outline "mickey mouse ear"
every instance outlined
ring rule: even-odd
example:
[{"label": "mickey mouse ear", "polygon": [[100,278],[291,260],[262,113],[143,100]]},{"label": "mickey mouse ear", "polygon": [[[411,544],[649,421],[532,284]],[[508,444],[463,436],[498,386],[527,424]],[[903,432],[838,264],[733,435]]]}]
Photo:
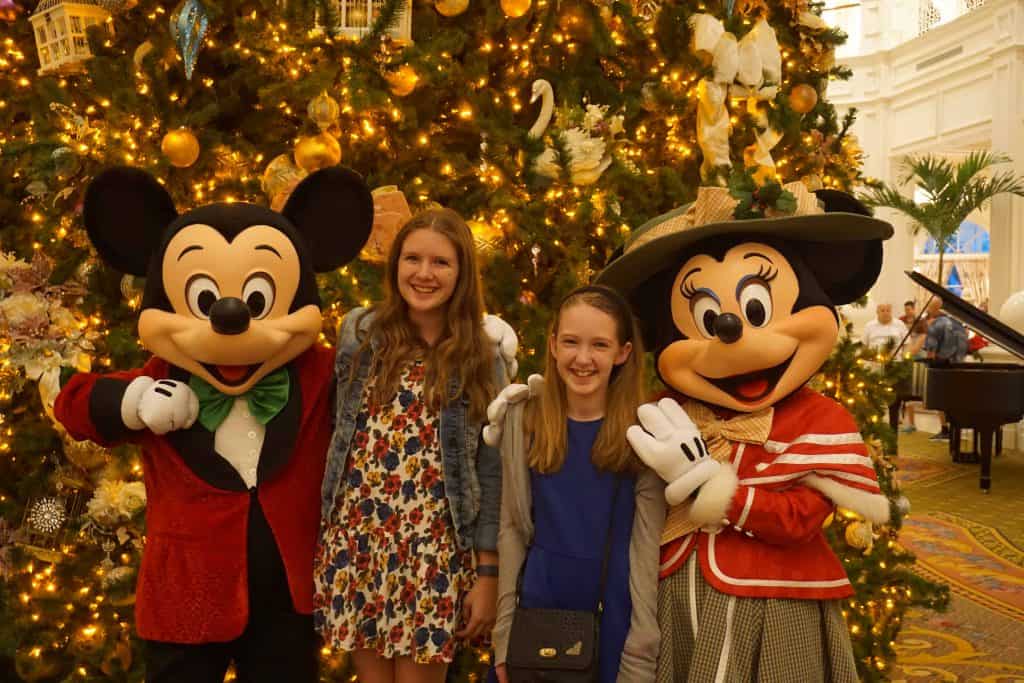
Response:
[{"label": "mickey mouse ear", "polygon": [[177,212],[170,196],[154,177],[140,169],[128,167],[113,167],[102,172],[91,181],[85,193],[83,219],[89,238],[104,261],[119,271],[145,277],[152,256],[160,247],[165,228],[177,217]]},{"label": "mickey mouse ear", "polygon": [[317,171],[305,178],[293,191],[282,212],[309,243],[314,271],[327,272],[337,269],[354,259],[368,240],[373,225],[374,209],[371,192],[359,174],[348,168],[337,166]]}]

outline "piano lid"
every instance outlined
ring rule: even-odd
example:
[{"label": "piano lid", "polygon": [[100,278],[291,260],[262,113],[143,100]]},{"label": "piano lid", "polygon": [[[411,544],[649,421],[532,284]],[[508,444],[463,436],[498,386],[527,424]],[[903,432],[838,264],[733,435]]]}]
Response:
[{"label": "piano lid", "polygon": [[907,275],[915,282],[942,300],[944,312],[972,329],[1012,354],[1024,359],[1024,336],[992,316],[968,303],[963,299],[918,272],[906,271]]}]

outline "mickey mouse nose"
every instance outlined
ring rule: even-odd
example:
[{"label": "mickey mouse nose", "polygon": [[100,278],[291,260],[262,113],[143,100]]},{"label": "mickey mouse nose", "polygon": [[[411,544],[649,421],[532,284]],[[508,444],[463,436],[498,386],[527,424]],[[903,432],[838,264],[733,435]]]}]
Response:
[{"label": "mickey mouse nose", "polygon": [[251,317],[249,309],[241,299],[234,297],[226,297],[218,300],[211,306],[209,313],[210,321],[215,332],[226,335],[234,335],[244,333],[249,327]]},{"label": "mickey mouse nose", "polygon": [[742,322],[739,317],[731,313],[725,313],[717,316],[714,322],[714,333],[723,343],[730,344],[736,342],[741,338],[743,330]]}]

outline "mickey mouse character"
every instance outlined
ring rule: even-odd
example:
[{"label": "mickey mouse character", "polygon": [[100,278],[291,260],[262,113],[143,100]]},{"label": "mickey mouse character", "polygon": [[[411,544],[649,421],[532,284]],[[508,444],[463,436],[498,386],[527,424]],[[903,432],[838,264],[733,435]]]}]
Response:
[{"label": "mickey mouse character", "polygon": [[626,435],[637,454],[667,482],[666,498],[670,508],[662,538],[658,616],[663,638],[656,679],[663,683],[690,681],[779,681],[800,680],[857,681],[855,662],[839,600],[854,594],[843,567],[822,534],[822,524],[838,504],[881,524],[889,518],[889,501],[880,494],[873,465],[852,416],[842,406],[804,386],[830,354],[839,333],[835,306],[860,298],[875,282],[882,263],[882,241],[892,235],[891,225],[876,219],[853,197],[837,191],[808,192],[800,182],[785,186],[796,209],[787,215],[765,206],[767,215],[741,220],[733,218],[738,202],[725,188],[700,188],[695,204],[659,217],[638,229],[622,253],[597,278],[629,295],[656,350],[657,369],[672,395],[638,410],[639,421]]},{"label": "mickey mouse character", "polygon": [[323,325],[315,274],[336,269],[354,258],[369,237],[374,209],[370,192],[357,173],[338,167],[315,172],[298,184],[281,213],[246,203],[210,204],[179,215],[168,193],[151,175],[134,168],[113,168],[97,176],[87,189],[84,206],[85,227],[101,258],[119,271],[147,277],[139,322],[140,341],[155,355],[143,368],[130,371],[74,375],[56,400],[55,414],[73,436],[110,447],[128,441],[141,446],[147,495],[147,540],[137,584],[136,628],[146,643],[147,681],[221,682],[232,659],[242,681],[315,681],[317,662],[312,616],[312,565],[319,524],[319,493],[331,431],[332,351],[315,343]]}]

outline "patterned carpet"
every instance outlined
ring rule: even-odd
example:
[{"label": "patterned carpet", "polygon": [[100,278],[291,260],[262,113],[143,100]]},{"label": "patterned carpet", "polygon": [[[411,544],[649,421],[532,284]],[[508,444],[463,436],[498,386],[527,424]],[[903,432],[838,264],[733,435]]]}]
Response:
[{"label": "patterned carpet", "polygon": [[1024,454],[1008,451],[994,461],[992,493],[985,495],[978,488],[978,466],[951,464],[944,444],[927,441],[927,434],[918,433],[900,438],[899,478],[913,508],[901,535],[901,541],[918,556],[917,572],[950,585],[953,595],[950,610],[944,614],[925,612],[911,614],[898,641],[899,661],[893,681],[973,681],[987,683],[1024,683],[1024,492]]}]

